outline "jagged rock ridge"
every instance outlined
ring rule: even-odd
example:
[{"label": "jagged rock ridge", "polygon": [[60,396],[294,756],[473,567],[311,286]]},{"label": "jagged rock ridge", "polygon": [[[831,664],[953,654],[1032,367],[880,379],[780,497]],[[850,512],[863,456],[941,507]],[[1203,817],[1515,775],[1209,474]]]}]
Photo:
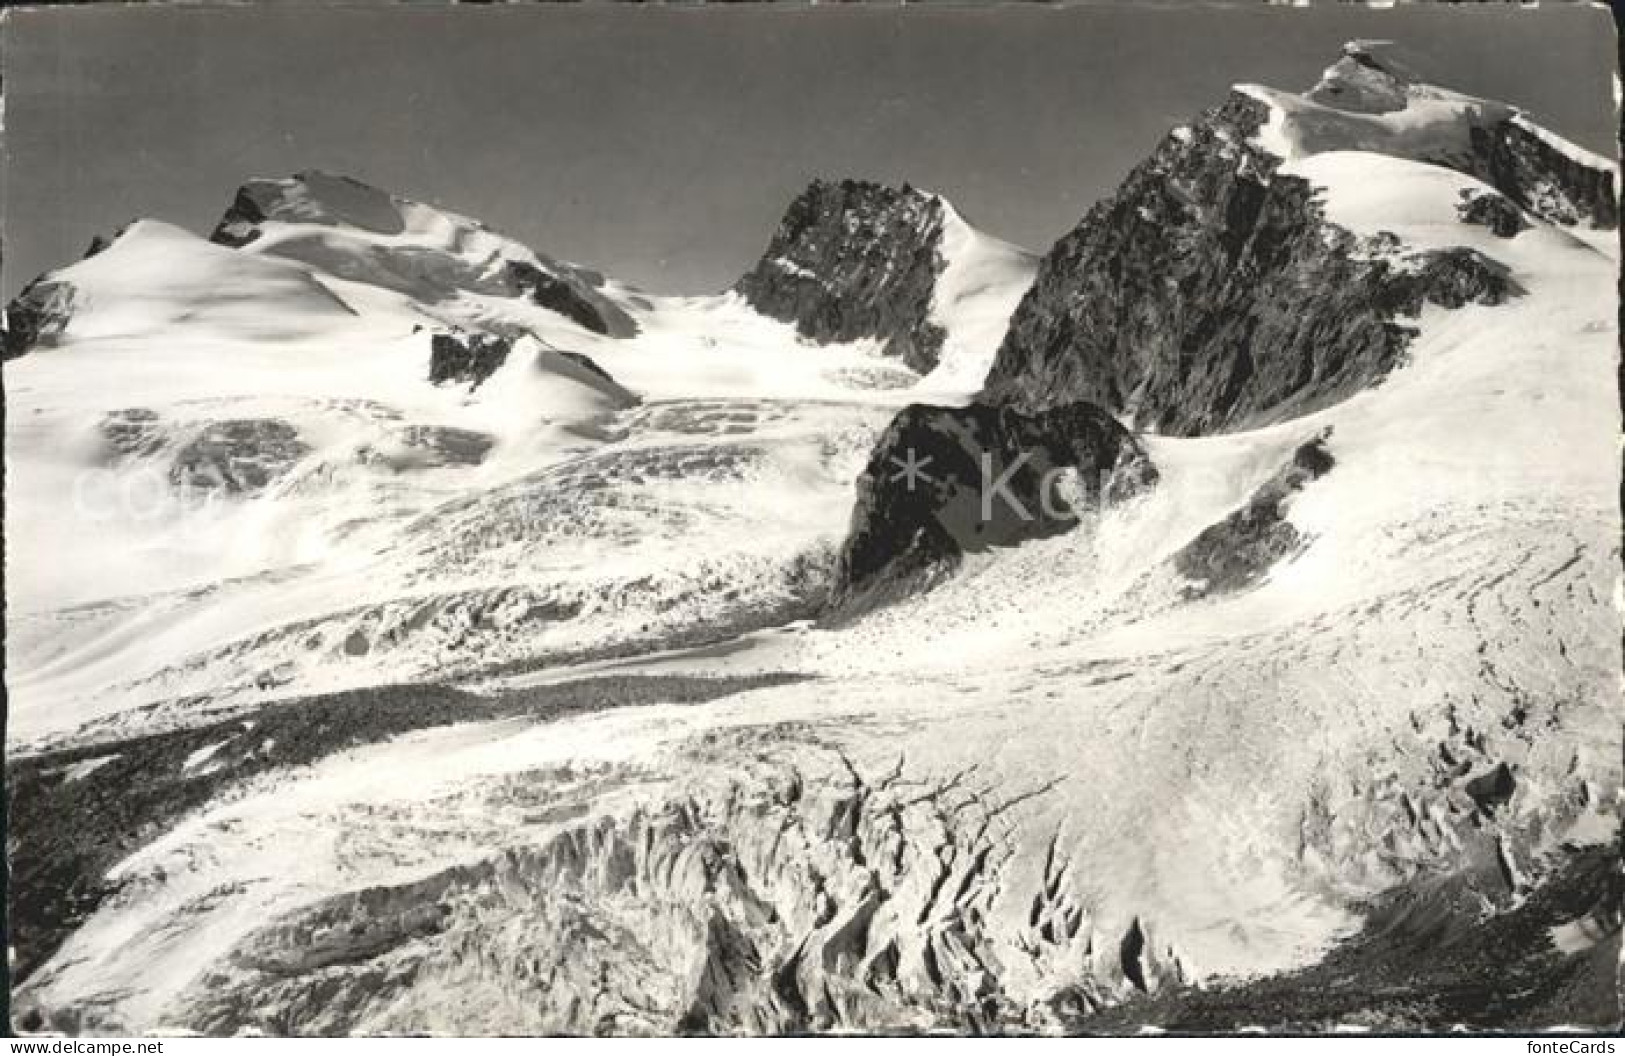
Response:
[{"label": "jagged rock ridge", "polygon": [[1187,129],[1168,136],[1150,159],[1134,170],[1117,193],[1096,207],[1045,257],[1034,285],[1018,308],[988,379],[988,397],[1031,409],[1077,399],[1093,400],[1159,432],[1189,435],[1240,428],[1304,413],[1352,394],[1386,373],[1399,360],[1412,331],[1397,320],[1425,303],[1498,303],[1516,291],[1505,268],[1467,248],[1397,256],[1393,245],[1372,245],[1326,222],[1308,181],[1276,172],[1279,160],[1248,142],[1269,117],[1264,104],[1237,93]]},{"label": "jagged rock ridge", "polygon": [[1620,219],[1613,172],[1584,161],[1558,146],[1552,137],[1517,115],[1488,128],[1472,129],[1475,163],[1468,173],[1485,180],[1523,208],[1546,220],[1568,226],[1585,225],[1604,230],[1616,230]]},{"label": "jagged rock ridge", "polygon": [[[1503,235],[1517,234],[1518,206],[1556,222],[1617,223],[1611,175],[1566,153],[1512,110],[1406,82],[1356,47],[1306,98],[1247,88],[1166,137],[1153,154],[1051,250],[1015,314],[987,381],[986,398],[1030,409],[1086,398],[1132,418],[1144,428],[1183,436],[1228,431],[1296,416],[1336,402],[1379,380],[1399,362],[1415,329],[1406,321],[1424,305],[1498,304],[1519,293],[1506,268],[1470,248],[1406,252],[1397,240],[1359,236],[1327,221],[1315,187],[1287,166],[1285,153],[1366,146],[1449,167],[1492,182],[1507,202],[1467,204],[1463,221],[1488,224]],[[1372,121],[1417,93],[1446,95],[1456,109],[1446,127],[1413,142]]]},{"label": "jagged rock ridge", "polygon": [[1495,192],[1475,192],[1468,190],[1462,192],[1457,212],[1463,223],[1480,225],[1489,228],[1497,237],[1512,238],[1531,226],[1521,210],[1507,198]]},{"label": "jagged rock ridge", "polygon": [[929,319],[936,279],[945,265],[939,249],[946,212],[939,198],[905,185],[901,189],[851,179],[839,181],[815,181],[792,202],[761,260],[734,287],[757,311],[794,324],[802,335],[820,342],[878,339],[888,352],[922,373],[936,365],[945,334]]}]

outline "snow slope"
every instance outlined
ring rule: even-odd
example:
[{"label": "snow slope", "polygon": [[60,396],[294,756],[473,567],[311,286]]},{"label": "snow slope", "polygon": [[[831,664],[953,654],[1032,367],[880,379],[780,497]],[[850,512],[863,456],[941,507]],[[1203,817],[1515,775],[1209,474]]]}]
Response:
[{"label": "snow slope", "polygon": [[945,215],[940,250],[946,265],[937,280],[930,321],[947,332],[938,365],[920,381],[915,393],[922,401],[953,402],[981,388],[1014,309],[1031,284],[1037,269],[1037,256],[969,226],[947,201],[941,199]]}]

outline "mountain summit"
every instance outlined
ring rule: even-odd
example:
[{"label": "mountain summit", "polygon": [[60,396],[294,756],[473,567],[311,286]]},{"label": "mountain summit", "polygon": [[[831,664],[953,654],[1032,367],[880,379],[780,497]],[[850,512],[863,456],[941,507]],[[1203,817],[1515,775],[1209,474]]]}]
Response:
[{"label": "mountain summit", "polygon": [[800,332],[815,341],[879,340],[889,353],[921,373],[935,366],[944,338],[943,329],[929,318],[935,281],[945,264],[940,249],[945,213],[940,199],[905,185],[899,189],[861,180],[821,181],[815,181],[790,204],[761,261],[734,286],[759,312],[795,323]]},{"label": "mountain summit", "polygon": [[1345,111],[1379,114],[1405,110],[1413,99],[1440,97],[1443,92],[1421,83],[1416,74],[1398,56],[1396,47],[1389,41],[1355,40],[1345,44],[1340,59],[1324,71],[1320,79],[1305,95],[1306,100]]},{"label": "mountain summit", "polygon": [[768,316],[793,323],[802,335],[817,342],[869,340],[922,375],[945,365],[945,374],[985,373],[990,350],[1005,321],[1032,275],[1033,256],[973,229],[942,197],[905,185],[900,188],[850,179],[814,181],[791,203],[761,260],[733,287],[752,307]]},{"label": "mountain summit", "polygon": [[631,316],[603,292],[604,279],[598,273],[550,259],[463,216],[392,195],[351,178],[310,170],[282,180],[251,180],[240,189],[210,238],[216,244],[301,261],[345,280],[376,286],[431,305],[464,295],[525,299],[596,333],[625,338],[637,330]]},{"label": "mountain summit", "polygon": [[[1409,321],[1426,305],[1498,304],[1521,293],[1517,279],[1497,260],[1497,238],[1478,238],[1476,224],[1510,236],[1537,219],[1597,246],[1613,240],[1617,217],[1612,166],[1528,122],[1514,108],[1424,84],[1371,44],[1355,43],[1304,96],[1246,84],[1194,121],[1171,131],[1151,155],[1050,250],[1012,319],[987,380],[988,398],[1030,408],[1082,399],[1097,402],[1153,430],[1184,435],[1251,427],[1325,407],[1378,381],[1400,362],[1416,330]],[[1395,236],[1415,215],[1434,216],[1437,195],[1448,195],[1456,230],[1406,242]]]}]

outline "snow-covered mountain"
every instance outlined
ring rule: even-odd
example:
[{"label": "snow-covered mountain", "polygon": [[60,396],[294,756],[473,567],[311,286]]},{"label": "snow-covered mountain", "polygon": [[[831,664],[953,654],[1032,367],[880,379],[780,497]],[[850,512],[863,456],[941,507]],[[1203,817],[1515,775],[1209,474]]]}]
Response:
[{"label": "snow-covered mountain", "polygon": [[[986,320],[1014,304],[1009,284],[988,279],[978,235],[959,222],[949,275],[982,274],[980,286],[944,282],[943,313],[958,343],[945,371],[924,378],[884,356],[872,339],[816,344],[729,294],[707,298],[657,298],[536,254],[472,221],[343,179],[310,173],[244,186],[210,242],[156,221],[136,222],[87,259],[42,278],[13,307],[36,347],[8,370],[12,415],[12,492],[59,515],[14,529],[12,685],[23,688],[11,735],[58,734],[141,705],[265,698],[406,677],[443,677],[558,657],[636,650],[675,632],[709,634],[815,612],[823,586],[803,568],[828,563],[848,516],[850,482],[876,429],[913,390],[962,399],[980,383],[994,344]],[[28,309],[44,289],[58,303],[48,323]],[[134,605],[145,623],[141,633],[111,633]],[[61,563],[65,532],[86,559]]]},{"label": "snow-covered mountain", "polygon": [[740,284],[718,297],[657,297],[525,248],[465,218],[319,173],[246,185],[210,241],[148,220],[35,284],[7,310],[7,621],[15,995],[22,1025],[94,1033],[982,1031],[1603,1025],[1617,1022],[1620,546],[1614,169],[1502,106],[1425,84],[1373,44],[1354,44],[1305,95],[1247,86],[1180,129],[1040,260],[974,230],[939,196],[848,181],[810,186]]},{"label": "snow-covered mountain", "polygon": [[[1515,242],[1570,238],[1610,251],[1618,237],[1613,165],[1536,128],[1512,108],[1417,82],[1373,44],[1356,43],[1305,96],[1241,85],[1222,104],[1170,132],[1153,153],[1047,254],[1006,335],[987,383],[992,398],[1027,406],[1087,398],[1158,432],[1191,435],[1261,424],[1319,409],[1367,388],[1403,360],[1416,328],[1407,322],[1425,305],[1498,304],[1521,294],[1496,240],[1458,236],[1462,223],[1490,225],[1490,232]],[[1397,226],[1445,223],[1448,234],[1396,240]],[[1547,221],[1541,232],[1516,241],[1525,216]]]},{"label": "snow-covered mountain", "polygon": [[308,171],[290,179],[253,181],[242,188],[210,238],[216,243],[299,261],[339,278],[404,294],[416,303],[434,305],[456,298],[519,299],[560,314],[591,332],[623,337],[637,332],[631,316],[603,289],[602,275],[548,259],[470,219],[387,194],[352,179]]}]

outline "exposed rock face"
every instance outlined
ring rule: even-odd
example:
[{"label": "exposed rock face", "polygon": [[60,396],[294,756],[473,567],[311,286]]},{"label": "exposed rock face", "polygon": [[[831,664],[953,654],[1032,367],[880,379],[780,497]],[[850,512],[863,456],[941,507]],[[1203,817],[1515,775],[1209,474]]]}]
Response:
[{"label": "exposed rock face", "polygon": [[69,283],[42,276],[28,285],[5,309],[0,335],[0,351],[5,359],[12,359],[38,347],[51,347],[72,318],[76,294],[73,286]]},{"label": "exposed rock face", "polygon": [[[1524,292],[1512,278],[1506,266],[1474,250],[1459,248],[1416,254],[1401,254],[1396,266],[1408,270],[1385,288],[1379,305],[1400,315],[1414,316],[1427,302],[1449,308],[1460,308],[1470,304],[1497,305]],[[1379,238],[1367,242],[1381,244],[1386,240]]]},{"label": "exposed rock face", "polygon": [[438,385],[449,381],[468,384],[471,390],[477,388],[506,361],[512,347],[512,342],[498,335],[481,333],[458,334],[441,332],[432,335],[429,381]]},{"label": "exposed rock face", "polygon": [[522,261],[508,261],[505,266],[507,279],[514,287],[537,305],[560,313],[584,328],[599,334],[609,334],[611,330],[606,313],[579,292],[571,283],[532,264]]},{"label": "exposed rock face", "polygon": [[109,248],[121,238],[140,221],[133,220],[115,229],[112,235],[108,236],[97,234],[93,236],[81,259],[89,259],[99,254]]},{"label": "exposed rock face", "polygon": [[1248,142],[1268,117],[1268,107],[1248,95],[1237,93],[1187,128],[1176,130],[1042,260],[1037,279],[1017,309],[987,381],[988,398],[1029,410],[1080,400],[1093,401],[1162,433],[1192,435],[1243,428],[1308,412],[1346,397],[1384,375],[1399,359],[1413,331],[1394,321],[1425,303],[1498,303],[1517,291],[1503,267],[1468,249],[1405,254],[1382,238],[1361,240],[1326,221],[1309,182],[1277,171],[1280,159]]},{"label": "exposed rock face", "polygon": [[863,181],[817,181],[812,183],[790,206],[759,264],[736,283],[735,290],[761,313],[794,324],[802,335],[819,342],[841,342],[873,337],[884,343],[887,352],[920,373],[935,367],[945,334],[929,320],[936,279],[944,267],[940,246],[945,215],[940,199],[905,185],[900,189]]},{"label": "exposed rock face", "polygon": [[[347,279],[379,285],[427,301],[443,301],[463,293],[526,298],[534,304],[555,311],[588,330],[611,336],[629,336],[638,332],[635,320],[598,290],[604,281],[597,273],[554,261],[487,230],[479,223],[393,196],[354,179],[309,171],[284,180],[253,180],[242,187],[210,237],[213,242],[238,248],[260,240],[266,222],[309,225],[318,231],[285,236],[266,251],[315,265]],[[408,227],[409,216],[432,212],[436,227],[449,227],[453,234],[414,240]],[[406,236],[399,244],[380,244],[367,235]]]},{"label": "exposed rock face", "polygon": [[209,237],[211,242],[239,249],[260,237],[259,224],[268,218],[262,199],[266,196],[265,186],[270,181],[254,181],[239,187],[231,204],[222,215]]},{"label": "exposed rock face", "polygon": [[1491,814],[1511,800],[1517,788],[1517,782],[1511,770],[1505,762],[1500,762],[1491,770],[1466,782],[1464,788],[1467,794],[1484,814]]},{"label": "exposed rock face", "polygon": [[1310,482],[1330,471],[1335,462],[1322,437],[1298,447],[1292,459],[1254,492],[1247,504],[1220,522],[1206,529],[1173,556],[1175,568],[1192,582],[1185,592],[1188,598],[1236,591],[1255,585],[1277,561],[1299,550],[1307,540],[1285,516],[1291,498]]},{"label": "exposed rock face", "polygon": [[[468,332],[455,330],[434,332],[431,336],[429,382],[438,385],[447,383],[466,384],[471,391],[478,388],[506,363],[519,338],[493,332]],[[579,352],[544,348],[534,354],[537,368],[569,378],[597,391],[620,407],[631,407],[640,402],[638,397],[623,386],[591,358]]]},{"label": "exposed rock face", "polygon": [[957,565],[961,554],[1017,544],[1076,526],[1080,509],[1118,500],[1155,481],[1156,474],[1147,455],[1123,427],[1097,406],[1080,402],[1029,415],[1010,408],[976,404],[958,409],[915,404],[904,409],[882,434],[858,483],[858,498],[838,565],[831,607],[833,616],[847,615],[921,588]]},{"label": "exposed rock face", "polygon": [[1497,193],[1462,191],[1461,199],[1457,209],[1462,222],[1487,227],[1498,237],[1511,238],[1530,227],[1521,210],[1507,198]]},{"label": "exposed rock face", "polygon": [[1515,116],[1487,128],[1472,129],[1474,160],[1469,172],[1495,187],[1516,204],[1549,221],[1565,225],[1585,224],[1609,231],[1618,227],[1619,215],[1613,173],[1576,158],[1523,119]]},{"label": "exposed rock face", "polygon": [[194,439],[177,452],[169,474],[171,482],[177,486],[242,494],[256,493],[284,474],[310,450],[291,425],[278,419],[262,418],[219,421],[209,425]]}]

